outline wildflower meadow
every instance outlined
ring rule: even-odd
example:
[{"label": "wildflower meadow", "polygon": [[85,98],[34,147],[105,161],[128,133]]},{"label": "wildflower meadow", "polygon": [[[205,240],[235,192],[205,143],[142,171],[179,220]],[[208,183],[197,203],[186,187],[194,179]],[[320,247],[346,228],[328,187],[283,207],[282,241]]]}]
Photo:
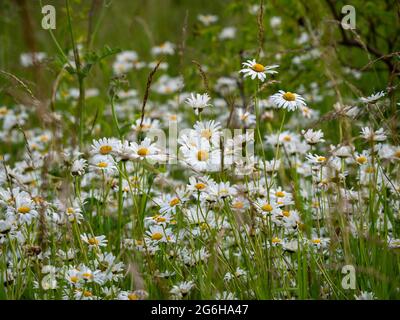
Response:
[{"label": "wildflower meadow", "polygon": [[400,94],[400,3],[396,0],[365,1],[361,0],[157,0],[135,1],[109,0],[0,1],[0,299],[15,300],[293,300],[400,300]]}]

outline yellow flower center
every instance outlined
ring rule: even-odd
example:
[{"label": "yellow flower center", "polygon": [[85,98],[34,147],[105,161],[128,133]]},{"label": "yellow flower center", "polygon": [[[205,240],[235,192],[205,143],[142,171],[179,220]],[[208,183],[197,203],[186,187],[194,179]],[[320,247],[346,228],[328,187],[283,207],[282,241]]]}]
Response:
[{"label": "yellow flower center", "polygon": [[273,238],[272,239],[272,243],[280,243],[281,241],[282,240],[276,237],[275,237]]},{"label": "yellow flower center", "polygon": [[8,109],[5,107],[1,107],[0,110],[0,115],[6,115],[8,113]]},{"label": "yellow flower center", "polygon": [[163,235],[161,233],[157,232],[156,232],[152,234],[152,237],[151,235],[152,240],[156,240],[157,241],[163,238]]},{"label": "yellow flower center", "polygon": [[195,187],[197,190],[202,190],[206,188],[206,185],[203,183],[197,183],[196,182]]},{"label": "yellow flower center", "polygon": [[151,125],[149,124],[141,124],[140,127],[142,129],[147,129],[151,128]]},{"label": "yellow flower center", "polygon": [[26,206],[22,206],[18,208],[18,212],[22,214],[25,214],[30,212],[30,207]]},{"label": "yellow flower center", "polygon": [[395,157],[400,158],[400,150],[397,150],[394,154]]},{"label": "yellow flower center", "polygon": [[169,118],[171,121],[176,121],[177,119],[177,115],[173,114],[174,115],[170,115]]},{"label": "yellow flower center", "polygon": [[76,283],[78,282],[78,277],[76,276],[71,276],[70,279],[71,282]]},{"label": "yellow flower center", "polygon": [[104,168],[108,167],[108,163],[103,161],[101,162],[100,162],[96,165],[100,168]]},{"label": "yellow flower center", "polygon": [[45,135],[41,135],[43,136],[39,136],[41,137],[39,138],[41,142],[48,142],[49,138],[49,137]]},{"label": "yellow flower center", "polygon": [[361,156],[356,159],[357,163],[362,164],[366,163],[367,162],[367,158],[365,156]]},{"label": "yellow flower center", "polygon": [[91,297],[92,295],[93,294],[89,291],[85,290],[83,293],[84,296],[87,297]]},{"label": "yellow flower center", "polygon": [[139,298],[135,293],[131,293],[129,294],[128,295],[128,299],[131,300],[138,300]]},{"label": "yellow flower center", "polygon": [[319,239],[313,239],[312,242],[314,244],[320,244],[321,242],[321,240]]},{"label": "yellow flower center", "polygon": [[283,216],[288,217],[290,216],[290,212],[286,210],[283,210],[282,213]]},{"label": "yellow flower center", "polygon": [[277,191],[275,195],[277,196],[275,197],[284,197],[285,195],[286,194],[282,191]]},{"label": "yellow flower center", "polygon": [[172,93],[173,91],[171,87],[167,86],[165,88],[165,93]]},{"label": "yellow flower center", "polygon": [[207,161],[209,159],[209,155],[207,151],[201,150],[197,152],[197,157],[198,161]]},{"label": "yellow flower center", "polygon": [[320,157],[317,157],[316,161],[317,159],[317,162],[325,162],[326,161],[326,157],[322,156],[318,156]]},{"label": "yellow flower center", "polygon": [[287,135],[283,137],[283,140],[287,142],[290,142],[292,140],[291,136]]},{"label": "yellow flower center", "polygon": [[201,131],[201,135],[202,137],[207,139],[209,140],[212,136],[212,131],[209,129],[205,129]]},{"label": "yellow flower center", "polygon": [[67,214],[73,214],[74,213],[74,209],[71,207],[70,206],[67,210]]},{"label": "yellow flower center", "polygon": [[166,218],[162,216],[159,216],[155,218],[155,221],[159,223],[166,222]]},{"label": "yellow flower center", "polygon": [[238,202],[235,202],[232,204],[233,208],[237,209],[241,209],[244,208],[244,203],[240,201],[236,201]]},{"label": "yellow flower center", "polygon": [[173,199],[169,202],[170,207],[171,206],[172,207],[180,203],[180,200],[177,198],[175,198]]},{"label": "yellow flower center", "polygon": [[208,224],[206,222],[202,222],[200,225],[200,227],[203,231],[204,230],[208,229]]},{"label": "yellow flower center", "polygon": [[93,275],[91,273],[87,272],[86,272],[82,274],[82,277],[89,279],[93,277]]},{"label": "yellow flower center", "polygon": [[273,208],[270,204],[266,203],[268,204],[265,204],[261,207],[263,211],[270,212],[274,209]]},{"label": "yellow flower center", "polygon": [[101,146],[99,150],[102,155],[104,155],[108,154],[112,151],[112,147],[108,145],[103,145],[105,146]]},{"label": "yellow flower center", "polygon": [[296,98],[295,94],[294,94],[290,92],[287,92],[282,95],[283,99],[285,99],[287,101],[295,101],[296,99]]},{"label": "yellow flower center", "polygon": [[261,64],[257,63],[253,65],[252,68],[254,71],[259,72],[263,72],[265,69],[265,67]]},{"label": "yellow flower center", "polygon": [[149,149],[144,147],[140,148],[139,148],[137,152],[138,155],[141,156],[147,156],[149,153]]},{"label": "yellow flower center", "polygon": [[89,244],[92,245],[97,245],[99,244],[99,240],[93,237],[94,238],[89,238],[88,241]]},{"label": "yellow flower center", "polygon": [[365,172],[370,174],[374,173],[375,170],[374,167],[369,167],[365,169]]}]

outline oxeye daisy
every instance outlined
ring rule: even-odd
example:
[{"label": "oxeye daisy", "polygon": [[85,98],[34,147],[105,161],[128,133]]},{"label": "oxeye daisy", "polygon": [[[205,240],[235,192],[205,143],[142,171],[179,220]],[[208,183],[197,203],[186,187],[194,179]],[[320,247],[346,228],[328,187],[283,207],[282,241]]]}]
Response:
[{"label": "oxeye daisy", "polygon": [[159,148],[153,143],[152,143],[150,138],[146,138],[139,144],[138,145],[135,141],[131,144],[132,150],[131,159],[132,159],[145,160],[143,159],[159,161],[164,159],[163,155],[160,152]]},{"label": "oxeye daisy", "polygon": [[387,94],[383,91],[381,91],[376,93],[375,93],[367,97],[362,97],[361,96],[360,101],[366,104],[370,103],[374,103],[375,102],[386,95]]},{"label": "oxeye daisy", "polygon": [[205,15],[201,14],[200,13],[197,17],[199,21],[203,23],[205,26],[209,26],[209,25],[214,23],[218,21],[218,16],[209,14]]},{"label": "oxeye daisy", "polygon": [[314,145],[320,142],[324,142],[325,140],[323,139],[324,135],[322,131],[320,130],[315,131],[312,129],[308,129],[307,131],[303,130],[302,133],[304,138],[309,145]]},{"label": "oxeye daisy", "polygon": [[281,108],[286,109],[290,111],[293,111],[301,107],[306,106],[304,99],[301,95],[294,93],[290,92],[286,92],[282,90],[279,90],[279,92],[275,94],[270,97],[271,103],[273,103],[277,108]]},{"label": "oxeye daisy", "polygon": [[155,224],[161,225],[165,227],[166,225],[170,223],[174,224],[174,221],[169,213],[167,213],[162,215],[158,214],[155,215],[150,217],[146,217],[145,219],[148,223],[152,225]]},{"label": "oxeye daisy", "polygon": [[231,186],[229,181],[226,182],[214,183],[209,186],[208,194],[212,195],[221,200],[232,197],[236,194],[236,189],[232,186]]},{"label": "oxeye daisy", "polygon": [[154,200],[159,206],[160,207],[159,211],[161,214],[165,214],[169,212],[176,212],[176,209],[182,206],[182,205],[186,200],[185,194],[183,189],[177,189],[176,194],[168,195],[162,197]]},{"label": "oxeye daisy", "polygon": [[220,130],[221,126],[220,123],[213,120],[209,120],[211,121],[197,121],[195,125],[194,124],[194,129],[199,136],[206,139],[211,142],[211,144],[215,146],[219,146],[220,140],[220,135],[221,137]]},{"label": "oxeye daisy", "polygon": [[195,143],[187,147],[183,145],[180,149],[183,155],[183,163],[197,171],[214,171],[219,168],[220,160],[220,149],[212,149],[211,145],[207,139],[200,137],[191,142]]},{"label": "oxeye daisy", "polygon": [[280,66],[278,65],[265,66],[259,63],[257,63],[255,59],[252,60],[246,60],[248,61],[242,63],[243,69],[240,70],[239,73],[243,73],[245,77],[249,77],[253,80],[257,78],[261,81],[265,81],[267,73],[268,74],[274,74],[278,72],[272,69],[274,69]]},{"label": "oxeye daisy", "polygon": [[318,248],[318,249],[322,248],[326,248],[328,245],[330,241],[330,239],[328,238],[323,238],[315,236],[311,239],[309,240],[309,244],[314,247]]},{"label": "oxeye daisy", "polygon": [[212,184],[213,182],[213,180],[207,176],[197,177],[191,176],[189,179],[189,184],[187,187],[188,191],[196,193],[193,195],[196,196],[197,196],[197,192],[202,192],[206,191],[211,182]]},{"label": "oxeye daisy", "polygon": [[134,148],[132,146],[130,142],[125,140],[121,143],[119,143],[119,144],[115,151],[116,160],[119,161],[125,161],[130,160],[134,152]]},{"label": "oxeye daisy", "polygon": [[285,241],[283,239],[276,236],[271,238],[270,243],[268,243],[268,246],[276,247],[285,245]]},{"label": "oxeye daisy", "polygon": [[98,236],[91,236],[85,233],[81,235],[81,240],[87,244],[88,244],[90,249],[95,248],[106,246],[108,241],[107,241],[105,236],[104,235]]},{"label": "oxeye daisy", "polygon": [[271,201],[269,201],[265,199],[259,199],[255,202],[255,206],[261,215],[266,216],[275,215],[279,213],[280,211],[279,207],[276,202],[275,199],[271,199]]},{"label": "oxeye daisy", "polygon": [[168,242],[173,240],[173,235],[171,230],[160,225],[152,225],[146,233],[150,238],[152,240],[155,242]]},{"label": "oxeye daisy", "polygon": [[32,219],[38,216],[38,213],[34,202],[26,192],[20,192],[22,193],[18,193],[15,197],[15,208],[10,206],[8,212],[11,212],[11,210],[16,213],[17,217],[17,219],[23,223],[31,223]]},{"label": "oxeye daisy", "polygon": [[135,121],[135,124],[132,125],[132,129],[136,132],[147,132],[152,129],[158,129],[159,127],[159,121],[157,120],[155,120],[145,117],[143,119],[143,122],[141,118],[140,118]]},{"label": "oxeye daisy", "polygon": [[328,160],[327,157],[319,155],[314,154],[307,154],[306,157],[308,161],[312,164],[315,164],[322,165],[326,164],[327,160]]},{"label": "oxeye daisy", "polygon": [[165,55],[173,55],[175,51],[175,45],[172,43],[167,41],[165,42],[152,48],[151,51],[152,55],[156,56],[164,54]]},{"label": "oxeye daisy", "polygon": [[90,161],[92,167],[96,170],[104,171],[104,172],[108,173],[112,173],[116,168],[113,160],[112,157],[108,156],[96,155]]},{"label": "oxeye daisy", "polygon": [[237,108],[236,110],[236,114],[238,122],[238,123],[244,127],[250,127],[256,123],[256,116],[253,114],[247,111],[243,108]]},{"label": "oxeye daisy", "polygon": [[72,285],[75,286],[79,285],[79,283],[82,279],[80,275],[80,271],[74,268],[69,270],[68,270],[65,276],[66,280]]},{"label": "oxeye daisy", "polygon": [[200,112],[202,112],[205,107],[211,106],[210,102],[209,104],[210,99],[211,99],[207,93],[203,94],[194,94],[192,93],[189,98],[186,99],[186,104],[193,108],[194,111],[197,116]]},{"label": "oxeye daisy", "polygon": [[387,138],[387,136],[383,128],[381,128],[376,131],[368,127],[363,127],[361,130],[361,137],[368,141],[381,142],[386,140]]},{"label": "oxeye daisy", "polygon": [[87,162],[85,159],[81,158],[80,159],[76,159],[72,164],[71,171],[71,175],[74,176],[82,176],[85,172],[87,166]]},{"label": "oxeye daisy", "polygon": [[118,145],[118,140],[110,138],[103,138],[99,140],[93,140],[93,142],[91,148],[91,154],[96,155],[108,155],[113,153],[116,149]]}]

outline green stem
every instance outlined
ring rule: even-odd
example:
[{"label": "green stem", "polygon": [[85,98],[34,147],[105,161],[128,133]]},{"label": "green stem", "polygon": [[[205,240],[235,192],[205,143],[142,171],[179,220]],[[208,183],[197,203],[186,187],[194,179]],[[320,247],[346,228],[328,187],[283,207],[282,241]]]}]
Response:
[{"label": "green stem", "polygon": [[84,133],[83,135],[84,115],[85,91],[84,81],[85,75],[81,71],[81,64],[78,50],[77,49],[73,32],[71,18],[69,0],[66,0],[68,27],[70,34],[72,44],[77,76],[79,85],[79,89],[78,112],[77,119],[80,119],[76,122],[79,123],[79,148],[82,148]]}]

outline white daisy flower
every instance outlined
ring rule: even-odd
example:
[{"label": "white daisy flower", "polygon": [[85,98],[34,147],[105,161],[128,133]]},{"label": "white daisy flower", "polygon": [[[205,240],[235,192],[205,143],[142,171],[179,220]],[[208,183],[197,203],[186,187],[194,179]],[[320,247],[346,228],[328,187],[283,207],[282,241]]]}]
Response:
[{"label": "white daisy flower", "polygon": [[242,63],[243,69],[240,70],[239,73],[244,73],[244,77],[251,77],[252,81],[256,78],[257,78],[263,82],[266,78],[267,73],[268,74],[274,74],[278,72],[272,69],[274,69],[280,66],[278,65],[264,66],[264,65],[257,63],[255,59],[251,60],[247,60],[246,62]]},{"label": "white daisy flower", "polygon": [[373,292],[362,291],[360,295],[354,295],[355,299],[358,300],[375,300],[376,298]]},{"label": "white daisy flower", "polygon": [[321,165],[326,164],[327,160],[328,159],[324,156],[313,154],[310,153],[306,155],[307,160],[312,164],[314,164]]},{"label": "white daisy flower", "polygon": [[386,95],[387,94],[383,91],[382,91],[375,93],[367,97],[361,97],[360,100],[361,102],[366,103],[366,104],[375,102]]},{"label": "white daisy flower", "polygon": [[182,89],[184,85],[183,78],[181,77],[170,77],[167,75],[162,75],[153,86],[154,91],[160,94],[172,94]]},{"label": "white daisy flower", "polygon": [[209,120],[211,121],[197,121],[194,126],[194,129],[199,136],[208,140],[214,146],[215,146],[219,147],[221,134],[220,131],[221,126],[220,123],[213,120]]},{"label": "white daisy flower", "polygon": [[218,21],[218,16],[214,15],[209,15],[211,14],[205,15],[199,14],[197,17],[199,21],[203,23],[205,26],[209,26],[209,25],[214,23]]},{"label": "white daisy flower", "polygon": [[312,129],[308,129],[307,131],[303,130],[302,131],[303,136],[306,141],[309,145],[314,145],[320,142],[324,142],[325,140],[323,139],[324,135],[322,131],[320,130],[315,131]]},{"label": "white daisy flower", "polygon": [[250,127],[256,123],[256,116],[253,114],[247,111],[243,108],[237,108],[236,110],[236,114],[238,121],[239,124],[246,128]]},{"label": "white daisy flower", "polygon": [[22,66],[25,67],[29,67],[38,64],[44,60],[47,56],[48,55],[44,52],[31,52],[27,53],[22,53],[20,56],[20,61]]},{"label": "white daisy flower", "polygon": [[182,146],[180,149],[183,155],[183,162],[192,168],[197,171],[213,171],[218,170],[220,163],[220,150],[218,149],[213,150],[208,140],[204,138],[200,137],[198,139],[194,140],[192,145],[188,146]]},{"label": "white daisy flower", "polygon": [[112,158],[113,157],[102,155],[95,155],[90,161],[92,168],[109,173],[112,173],[115,169],[116,171],[116,167]]},{"label": "white daisy flower", "polygon": [[93,236],[93,237],[85,233],[80,236],[81,240],[87,244],[88,244],[90,249],[95,248],[102,247],[106,246],[108,241],[107,241],[105,236],[104,235],[98,236]]},{"label": "white daisy flower", "polygon": [[275,94],[270,97],[272,103],[278,108],[282,108],[286,109],[290,111],[293,111],[306,105],[304,99],[301,95],[294,93],[290,92],[286,92],[282,90],[279,90],[279,92]]},{"label": "white daisy flower", "polygon": [[144,117],[143,120],[140,118],[135,121],[135,125],[134,123],[131,128],[136,132],[147,132],[151,130],[152,129],[158,129],[159,127],[159,121],[155,119],[154,120],[150,118]]},{"label": "white daisy flower", "polygon": [[114,153],[118,146],[119,141],[117,139],[113,138],[104,138],[97,140],[93,140],[91,148],[91,154],[94,155],[105,155],[112,154]]},{"label": "white daisy flower", "polygon": [[81,158],[80,159],[76,159],[72,164],[71,171],[71,175],[74,176],[82,176],[85,172],[85,170],[87,166],[87,162],[85,159]]},{"label": "white daisy flower", "polygon": [[163,225],[151,225],[149,229],[146,233],[154,242],[168,242],[173,241],[173,235],[171,230],[162,226]]},{"label": "white daisy flower", "polygon": [[265,199],[258,199],[255,203],[255,205],[260,214],[262,214],[264,216],[268,216],[280,214],[281,210],[275,200],[275,199],[270,198],[272,199],[269,201]]},{"label": "white daisy flower", "polygon": [[175,45],[172,43],[167,41],[157,46],[153,47],[151,50],[151,54],[155,56],[162,55],[173,55],[175,52]]},{"label": "white daisy flower", "polygon": [[187,295],[192,289],[195,285],[193,281],[183,281],[185,282],[181,282],[176,285],[174,285],[170,291],[170,292],[174,298],[179,299],[181,299]]},{"label": "white daisy flower", "polygon": [[194,109],[196,115],[203,111],[204,108],[212,105],[209,103],[210,99],[209,95],[207,93],[203,94],[198,94],[198,93],[195,95],[192,93],[190,97],[186,99],[186,104],[190,106],[190,107]]},{"label": "white daisy flower", "polygon": [[363,127],[361,130],[361,135],[365,140],[370,141],[381,142],[386,140],[387,138],[383,128],[381,128],[376,131],[368,127]]},{"label": "white daisy flower", "polygon": [[325,249],[329,244],[330,240],[329,238],[323,238],[315,236],[311,239],[309,240],[309,244],[319,249],[321,248]]},{"label": "white daisy flower", "polygon": [[236,28],[234,27],[225,27],[220,33],[218,37],[221,40],[234,39],[236,35]]},{"label": "white daisy flower", "polygon": [[27,223],[30,224],[32,220],[38,216],[38,212],[37,212],[35,203],[31,198],[28,193],[27,193],[23,191],[15,195],[15,207],[13,207],[9,206],[7,209],[7,213],[11,215],[11,211],[17,215],[17,219],[23,223]]},{"label": "white daisy flower", "polygon": [[151,139],[146,137],[140,144],[135,143],[134,141],[131,145],[132,149],[131,159],[136,160],[134,159],[142,160],[146,159],[147,160],[159,161],[164,160],[164,156],[160,154],[160,150],[156,145],[156,144],[151,142]]}]

